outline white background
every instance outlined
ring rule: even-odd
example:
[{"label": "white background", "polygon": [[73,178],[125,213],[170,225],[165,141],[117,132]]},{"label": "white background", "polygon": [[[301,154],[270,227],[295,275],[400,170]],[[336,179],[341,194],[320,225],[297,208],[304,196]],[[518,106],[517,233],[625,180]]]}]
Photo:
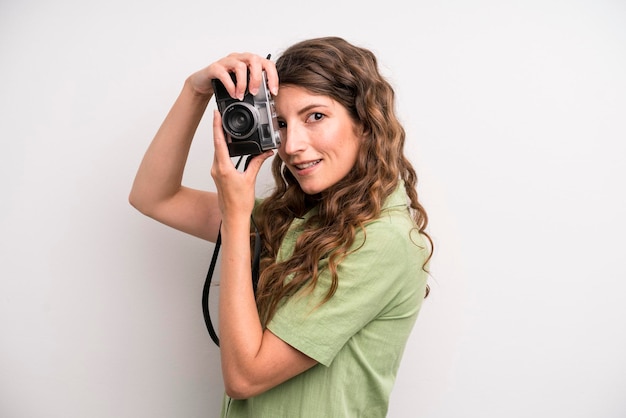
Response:
[{"label": "white background", "polygon": [[[431,232],[436,242],[431,297],[426,301],[408,345],[391,401],[389,418],[564,417],[626,417],[626,201],[624,196],[626,123],[626,3],[617,0],[423,1],[346,2],[139,0],[79,1],[1,0],[0,11],[0,413],[3,418],[194,418],[217,416],[222,392],[218,353],[204,326],[199,299],[213,246],[147,219],[131,208],[126,199],[141,156],[189,74],[233,50],[277,55],[293,42],[313,36],[338,35],[373,50],[397,92],[399,113],[408,133],[407,153],[418,168],[420,195],[431,217]],[[189,186],[210,188],[211,139],[210,120],[205,118],[198,132],[185,181]],[[259,187],[270,181],[265,171]]]}]

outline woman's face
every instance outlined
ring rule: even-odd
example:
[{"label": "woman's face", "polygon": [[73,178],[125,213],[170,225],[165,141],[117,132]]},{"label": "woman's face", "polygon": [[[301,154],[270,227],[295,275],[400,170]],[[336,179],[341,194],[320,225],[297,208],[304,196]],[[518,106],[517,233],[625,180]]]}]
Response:
[{"label": "woman's face", "polygon": [[355,164],[361,141],[353,122],[344,106],[327,96],[312,94],[302,87],[288,85],[280,87],[279,94],[274,98],[281,134],[281,143],[278,153],[305,193],[310,194],[319,193],[334,185],[348,174]]}]

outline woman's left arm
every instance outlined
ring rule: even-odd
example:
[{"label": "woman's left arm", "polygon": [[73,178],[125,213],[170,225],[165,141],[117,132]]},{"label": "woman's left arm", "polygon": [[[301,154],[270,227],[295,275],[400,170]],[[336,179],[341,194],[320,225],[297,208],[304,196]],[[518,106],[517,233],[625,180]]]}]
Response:
[{"label": "woman's left arm", "polygon": [[219,112],[215,111],[213,125],[215,154],[211,173],[217,186],[219,206],[222,216],[221,234],[222,240],[222,251],[219,304],[219,320],[222,373],[227,394],[233,398],[247,398],[261,393],[314,366],[317,362],[286,343],[267,330],[263,329],[258,313],[252,285],[250,261],[250,217],[254,203],[254,187],[257,175],[263,162],[273,154],[271,150],[253,158],[245,171],[241,172],[235,169],[229,156],[221,125],[221,118]]}]

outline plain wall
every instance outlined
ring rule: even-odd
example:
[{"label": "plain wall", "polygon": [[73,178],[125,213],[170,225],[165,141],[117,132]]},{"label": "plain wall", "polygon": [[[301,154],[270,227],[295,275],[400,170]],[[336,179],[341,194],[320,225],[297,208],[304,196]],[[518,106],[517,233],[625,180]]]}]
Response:
[{"label": "plain wall", "polygon": [[[338,35],[373,50],[397,93],[398,111],[407,131],[407,153],[418,169],[420,195],[429,213],[436,250],[432,265],[431,291],[411,336],[391,400],[389,418],[580,417],[626,417],[626,269],[625,264],[626,4],[619,0],[454,1],[316,2],[137,1],[1,1],[0,12],[0,413],[3,418],[196,418],[217,416],[222,394],[218,352],[204,327],[200,295],[214,245],[172,230],[137,213],[126,199],[143,153],[189,74],[234,50],[277,55],[293,42],[313,36]],[[186,185],[213,189],[209,172],[212,159],[210,117],[199,128],[185,177]],[[265,171],[258,186],[262,194],[270,180]]]}]

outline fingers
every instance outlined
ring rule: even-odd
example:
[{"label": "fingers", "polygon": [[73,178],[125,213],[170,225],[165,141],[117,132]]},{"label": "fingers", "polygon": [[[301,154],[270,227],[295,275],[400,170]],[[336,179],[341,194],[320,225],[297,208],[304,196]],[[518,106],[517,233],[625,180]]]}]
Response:
[{"label": "fingers", "polygon": [[252,211],[254,205],[255,185],[258,174],[263,163],[274,154],[271,150],[252,158],[246,170],[242,172],[237,170],[230,157],[227,144],[225,140],[219,111],[215,110],[213,122],[214,140],[214,159],[211,171],[211,175],[217,188],[219,205],[223,222],[228,215],[232,219],[241,215],[249,216]]},{"label": "fingers", "polygon": [[222,119],[220,114],[218,110],[214,110],[213,125],[214,154],[214,162],[213,166],[217,168],[221,168],[223,164],[228,163],[232,165],[224,133],[222,126]]},{"label": "fingers", "polygon": [[278,95],[279,80],[275,65],[271,60],[251,53],[233,53],[192,74],[189,78],[191,85],[197,94],[210,96],[214,94],[211,79],[219,79],[231,97],[241,100],[244,98],[247,87],[251,94],[257,94],[260,88],[262,81],[262,72],[265,71],[269,89],[273,95]]},{"label": "fingers", "polygon": [[248,166],[245,172],[252,176],[255,180],[259,172],[261,167],[266,160],[274,155],[274,153],[271,149],[261,154],[253,157]]},{"label": "fingers", "polygon": [[[214,161],[213,166],[215,170],[214,174],[222,173],[226,170],[232,170],[234,167],[229,152],[222,127],[222,121],[221,116],[218,110],[214,110],[213,128],[214,150]],[[253,179],[255,179],[263,163],[269,158],[274,155],[274,151],[270,150],[252,158],[246,170],[245,169],[246,176],[249,176]]]},{"label": "fingers", "polygon": [[278,95],[279,85],[279,77],[276,69],[275,64],[268,59],[269,64],[271,64],[269,68],[267,66],[265,69],[267,81],[268,86],[271,94],[275,96]]},{"label": "fingers", "polygon": [[[215,74],[214,78],[219,78],[231,97],[243,100],[247,88],[252,95],[257,94],[261,86],[262,80],[262,72],[265,71],[267,77],[269,90],[275,95],[278,93],[278,75],[276,71],[275,64],[270,60],[251,53],[233,53],[215,63]],[[231,79],[231,74],[235,75],[235,80]]]}]

